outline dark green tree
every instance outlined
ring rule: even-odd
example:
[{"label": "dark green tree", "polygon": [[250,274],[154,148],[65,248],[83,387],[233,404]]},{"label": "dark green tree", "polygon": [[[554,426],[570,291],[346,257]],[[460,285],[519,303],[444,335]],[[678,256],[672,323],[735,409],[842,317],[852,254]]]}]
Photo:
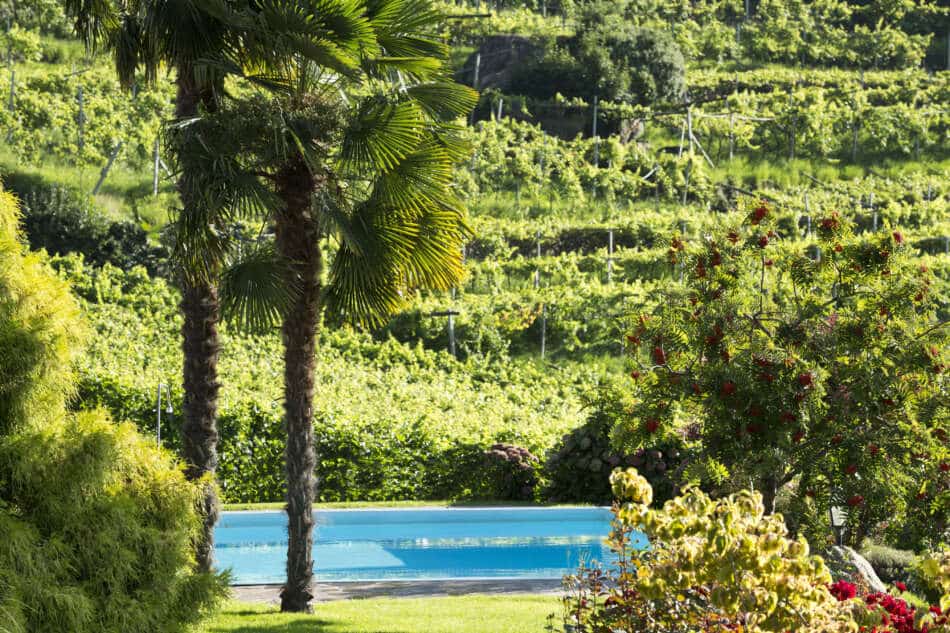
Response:
[{"label": "dark green tree", "polygon": [[945,443],[950,424],[945,370],[950,332],[938,315],[939,300],[931,272],[911,261],[903,235],[897,230],[855,237],[846,219],[833,212],[818,220],[818,249],[807,253],[782,242],[773,208],[752,201],[743,224],[688,245],[680,235],[671,238],[669,260],[686,273],[683,285],[671,285],[629,338],[636,365],[633,374],[636,404],[630,416],[615,428],[615,439],[627,447],[650,446],[665,438],[682,438],[694,444],[701,456],[687,472],[687,479],[710,480],[728,472],[736,489],[753,484],[762,492],[767,511],[773,511],[779,490],[791,484],[809,515],[823,521],[830,505],[847,508],[850,540],[858,543],[870,525],[903,512],[905,500],[922,485],[930,463],[947,461]]}]

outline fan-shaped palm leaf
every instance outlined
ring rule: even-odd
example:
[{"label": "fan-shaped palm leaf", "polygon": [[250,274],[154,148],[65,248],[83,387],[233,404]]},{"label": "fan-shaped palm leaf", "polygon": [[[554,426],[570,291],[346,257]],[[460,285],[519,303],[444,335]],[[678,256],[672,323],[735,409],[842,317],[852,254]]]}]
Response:
[{"label": "fan-shaped palm leaf", "polygon": [[242,250],[224,270],[221,276],[220,291],[223,317],[245,331],[262,332],[272,328],[279,324],[294,302],[299,291],[299,285],[287,283],[287,279],[292,278],[290,264],[274,250],[273,243],[267,243],[248,249]]},{"label": "fan-shaped palm leaf", "polygon": [[422,116],[419,106],[412,102],[395,103],[378,97],[364,99],[357,108],[351,124],[345,135],[340,154],[341,164],[352,173],[371,171],[386,172],[392,170],[398,162],[415,150],[423,134],[426,123]]}]

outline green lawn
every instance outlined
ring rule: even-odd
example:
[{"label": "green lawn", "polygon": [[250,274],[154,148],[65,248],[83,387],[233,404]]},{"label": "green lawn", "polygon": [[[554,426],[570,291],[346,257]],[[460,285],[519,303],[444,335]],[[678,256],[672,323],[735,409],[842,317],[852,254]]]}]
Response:
[{"label": "green lawn", "polygon": [[561,612],[557,596],[536,596],[532,595],[498,596],[475,595],[458,597],[346,600],[315,604],[313,615],[284,615],[273,607],[232,602],[227,605],[221,614],[199,629],[199,633],[540,633],[545,632],[549,616]]}]

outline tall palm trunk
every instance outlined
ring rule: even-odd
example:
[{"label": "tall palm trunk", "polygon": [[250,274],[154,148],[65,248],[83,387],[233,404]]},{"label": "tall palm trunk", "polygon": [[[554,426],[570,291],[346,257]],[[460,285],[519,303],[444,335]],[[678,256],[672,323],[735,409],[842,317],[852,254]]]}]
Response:
[{"label": "tall palm trunk", "polygon": [[286,583],[281,592],[281,610],[287,612],[306,612],[310,610],[313,558],[313,503],[316,490],[315,468],[316,464],[312,417],[315,355],[315,337],[318,324],[321,263],[321,253],[318,245],[319,227],[312,213],[311,197],[316,183],[303,159],[298,158],[285,165],[276,176],[277,190],[285,206],[275,221],[277,247],[289,265],[287,282],[300,290],[282,325],[285,368],[285,419],[287,436],[285,454],[287,482],[288,547]]},{"label": "tall palm trunk", "polygon": [[[186,477],[192,481],[204,479],[201,507],[203,527],[196,548],[196,560],[201,571],[210,571],[213,564],[213,530],[219,514],[217,493],[213,479],[218,461],[217,451],[218,435],[216,423],[219,388],[217,366],[220,346],[218,338],[219,302],[217,288],[213,282],[200,281],[202,275],[182,274],[180,278],[182,298],[180,306],[183,317],[182,333],[183,365],[183,404],[182,451],[186,466]],[[201,90],[191,78],[192,74],[190,68],[179,68],[175,113],[178,120],[198,115],[199,102],[211,110],[214,106],[213,95],[207,90]],[[196,202],[183,193],[189,190],[179,182],[179,190],[185,212]],[[204,271],[208,279],[213,279],[213,271]],[[188,178],[189,174],[181,174],[180,179]]]}]

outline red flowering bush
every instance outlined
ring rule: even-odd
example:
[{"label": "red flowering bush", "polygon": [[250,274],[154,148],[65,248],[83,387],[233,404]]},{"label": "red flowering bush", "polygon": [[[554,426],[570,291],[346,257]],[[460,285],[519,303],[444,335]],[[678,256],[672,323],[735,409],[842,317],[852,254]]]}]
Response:
[{"label": "red flowering bush", "polygon": [[[923,487],[929,500],[950,489],[950,472],[935,471],[947,476],[932,480],[932,465],[950,462],[946,440],[950,427],[945,372],[950,346],[950,329],[936,317],[939,302],[931,273],[914,263],[905,240],[890,231],[855,237],[847,220],[834,212],[819,220],[817,250],[783,243],[773,210],[763,203],[753,203],[741,225],[691,242],[678,235],[671,240],[668,259],[685,270],[683,284],[673,284],[654,302],[655,308],[640,315],[628,337],[635,380],[630,383],[637,404],[613,434],[626,452],[667,439],[685,440],[700,458],[684,473],[687,480],[704,482],[710,472],[727,473],[734,490],[754,484],[771,512],[779,490],[793,482],[801,520],[820,523],[809,534],[828,533],[828,507],[844,507],[847,517],[846,539],[856,544],[871,526],[886,520],[897,526],[906,519],[911,502]],[[929,517],[922,520],[914,546],[924,537]],[[912,510],[918,515],[936,510],[920,506]]]},{"label": "red flowering bush", "polygon": [[[862,596],[860,601],[864,605],[854,610],[855,619],[861,626],[859,630],[863,633],[934,633],[947,623],[940,606],[932,606],[928,611],[918,612],[903,599],[889,593],[874,592]],[[829,590],[838,601],[842,602],[855,599],[857,595],[857,587],[849,582],[840,580],[829,586]],[[905,591],[907,587],[901,587],[902,583],[896,583],[895,587],[900,591]]]}]

